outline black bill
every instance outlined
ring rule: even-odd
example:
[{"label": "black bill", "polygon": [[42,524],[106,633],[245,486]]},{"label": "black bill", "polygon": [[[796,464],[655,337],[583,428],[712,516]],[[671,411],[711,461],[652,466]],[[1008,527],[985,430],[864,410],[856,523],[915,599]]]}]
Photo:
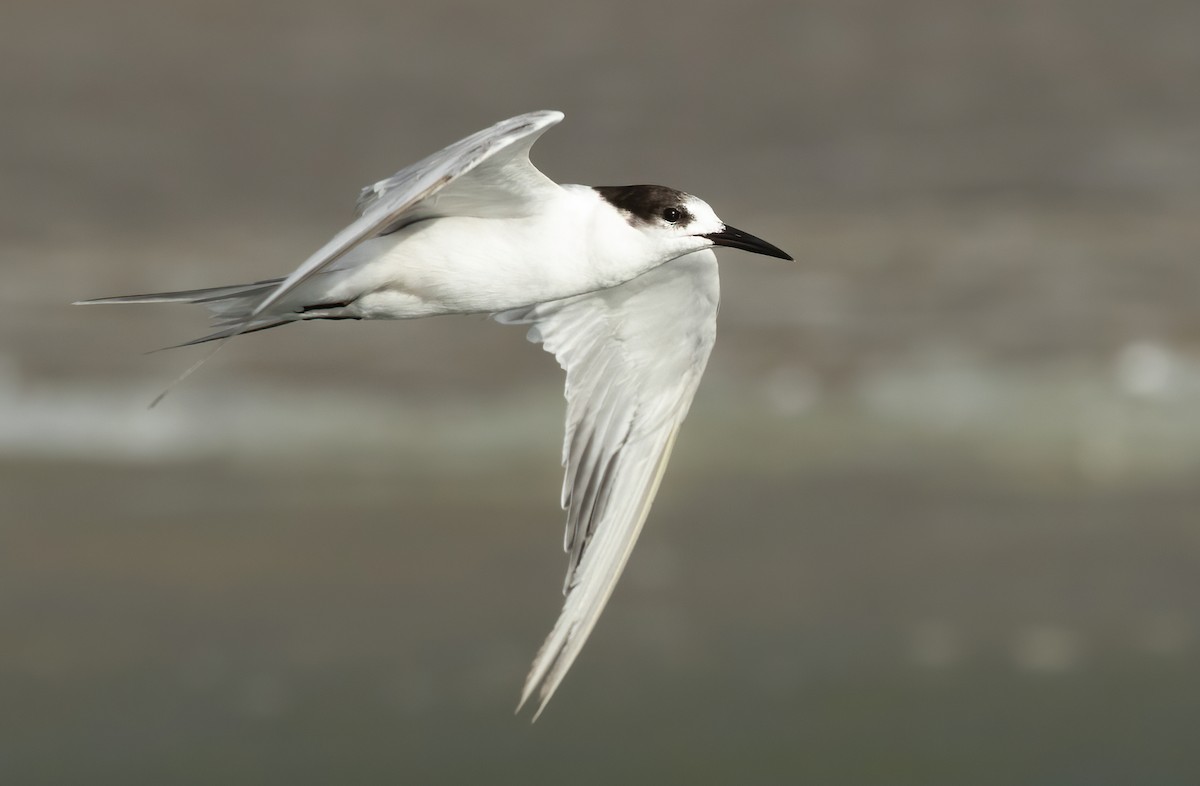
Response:
[{"label": "black bill", "polygon": [[724,246],[787,260],[793,261],[793,257],[777,247],[761,239],[730,226],[725,226],[722,231],[702,235],[711,240],[715,245]]}]

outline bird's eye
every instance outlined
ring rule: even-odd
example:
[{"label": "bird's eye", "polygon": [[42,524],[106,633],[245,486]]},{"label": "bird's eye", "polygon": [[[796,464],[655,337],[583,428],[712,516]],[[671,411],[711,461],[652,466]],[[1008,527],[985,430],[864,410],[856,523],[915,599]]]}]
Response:
[{"label": "bird's eye", "polygon": [[662,214],[663,219],[667,222],[673,224],[678,222],[682,216],[681,212],[678,208],[670,207],[664,210]]}]

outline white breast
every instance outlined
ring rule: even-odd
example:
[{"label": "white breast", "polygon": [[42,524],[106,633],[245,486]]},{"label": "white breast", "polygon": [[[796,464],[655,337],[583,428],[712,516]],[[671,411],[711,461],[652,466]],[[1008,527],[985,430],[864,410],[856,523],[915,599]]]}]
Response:
[{"label": "white breast", "polygon": [[364,318],[409,318],[451,313],[491,313],[578,295],[623,283],[662,262],[650,257],[642,236],[602,202],[591,188],[567,185],[563,197],[532,216],[517,218],[446,217],[419,222],[390,235],[363,242],[322,276],[317,277],[296,293],[298,302],[354,302],[349,312]]}]

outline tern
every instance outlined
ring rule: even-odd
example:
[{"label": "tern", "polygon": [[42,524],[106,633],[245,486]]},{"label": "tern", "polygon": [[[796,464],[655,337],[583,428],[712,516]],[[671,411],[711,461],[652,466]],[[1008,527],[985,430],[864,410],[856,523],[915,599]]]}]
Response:
[{"label": "tern", "polygon": [[505,120],[470,136],[361,191],[354,220],[285,277],[241,285],[80,301],[84,304],[183,302],[203,305],[212,313],[214,332],[180,346],[216,341],[305,320],[406,319],[445,314],[486,313],[502,324],[529,325],[528,338],[554,355],[566,373],[566,431],[562,454],[565,475],[561,499],[567,518],[564,548],[569,558],[562,612],[530,668],[517,711],[537,692],[536,720],[574,662],[610,596],[649,513],[680,426],[688,410],[714,343],[720,289],[714,246],[724,246],[792,261],[792,257],[772,244],[725,224],[705,201],[676,189],[653,185],[602,187],[555,184],[531,164],[528,151],[537,139],[565,116],[557,111],[537,111]]}]

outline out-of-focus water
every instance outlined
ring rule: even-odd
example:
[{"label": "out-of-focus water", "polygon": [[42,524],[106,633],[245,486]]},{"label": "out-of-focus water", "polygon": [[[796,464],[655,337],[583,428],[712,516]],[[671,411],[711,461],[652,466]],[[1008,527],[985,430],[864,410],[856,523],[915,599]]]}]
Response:
[{"label": "out-of-focus water", "polygon": [[978,466],[889,459],[853,466],[742,471],[733,463],[707,468],[685,459],[663,491],[653,522],[593,642],[542,720],[532,728],[510,714],[529,659],[556,612],[561,560],[552,463],[527,456],[466,469],[445,454],[423,463],[397,455],[387,466],[285,466],[217,459],[156,465],[28,461],[4,465],[3,625],[4,765],[14,782],[256,782],[550,780],[592,783],[631,780],[1009,783],[1047,772],[1064,782],[1184,782],[1196,764],[1189,747],[1200,692],[1194,484],[1100,490],[1084,484],[988,482]]},{"label": "out-of-focus water", "polygon": [[[1200,775],[1200,452],[1200,48],[1200,12],[1193,2],[691,4],[662,11],[629,1],[584,8],[539,4],[335,5],[122,2],[17,4],[0,33],[0,533],[0,783],[447,783],[1196,784]],[[561,603],[560,371],[521,335],[478,318],[298,326],[239,339],[154,411],[144,407],[196,355],[142,352],[200,334],[201,315],[167,308],[72,309],[74,298],[255,280],[285,272],[342,225],[358,188],[488,122],[539,107],[565,109],[568,119],[538,144],[534,160],[556,180],[593,183],[664,182],[704,195],[726,219],[793,252],[796,265],[726,254],[719,342],[639,548],[584,654],[537,725],[511,715],[525,671]]]}]

